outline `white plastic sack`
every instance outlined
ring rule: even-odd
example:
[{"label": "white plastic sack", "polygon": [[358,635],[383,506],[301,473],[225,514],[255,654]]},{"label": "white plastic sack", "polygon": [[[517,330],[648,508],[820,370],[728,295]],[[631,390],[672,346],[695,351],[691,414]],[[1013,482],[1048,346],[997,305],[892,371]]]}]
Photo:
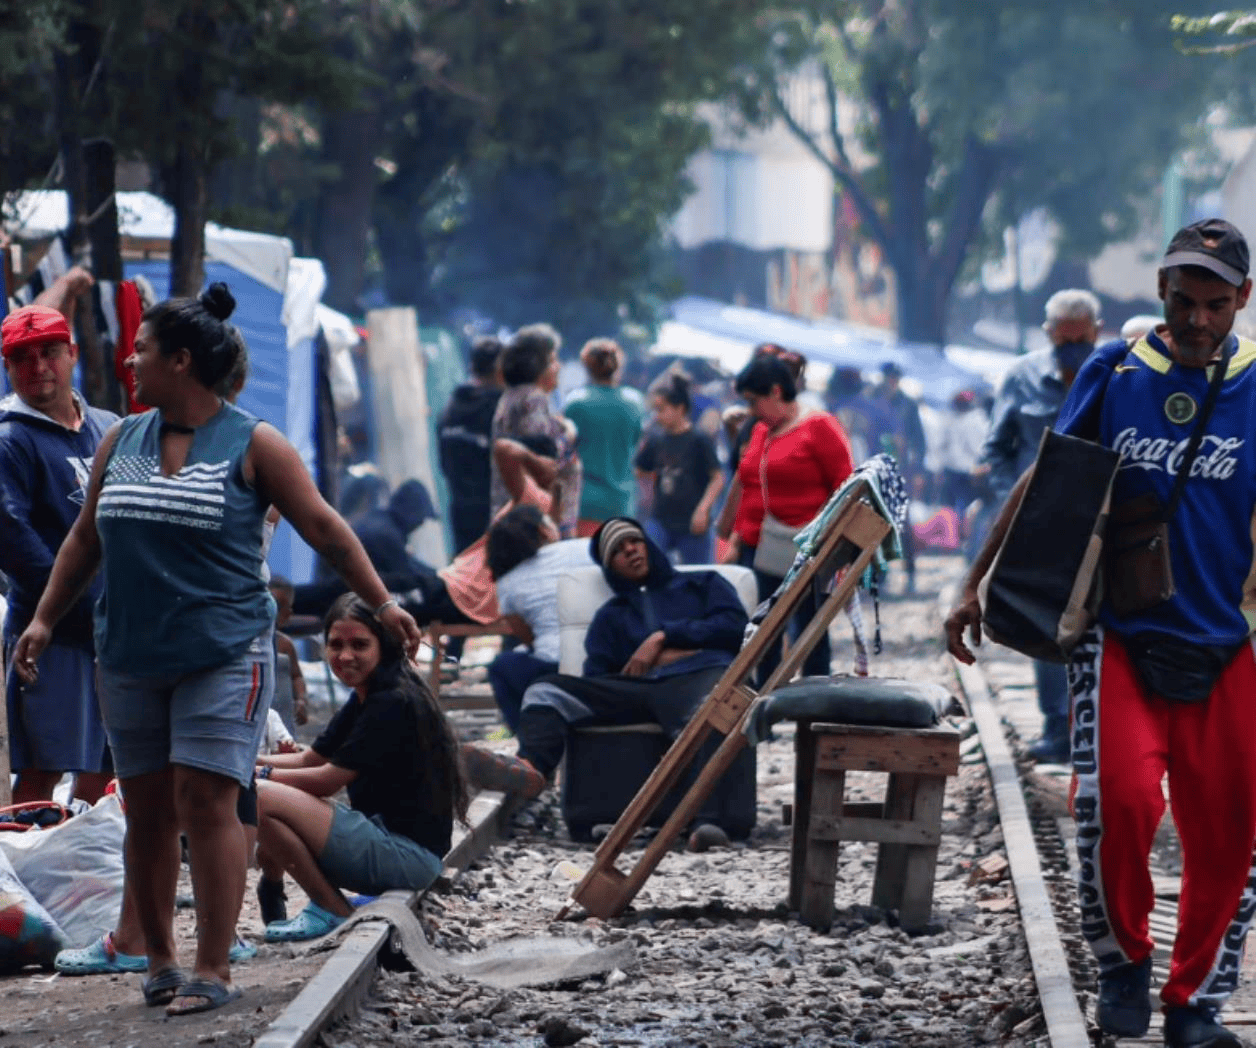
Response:
[{"label": "white plastic sack", "polygon": [[19,879],[7,858],[0,852],[0,974],[13,974],[28,965],[50,966],[58,951],[68,945],[66,938],[49,913],[36,900]]},{"label": "white plastic sack", "polygon": [[30,894],[55,920],[70,947],[81,948],[115,927],[120,914],[124,882],[123,846],[126,822],[116,793],[106,796],[89,809],[52,828],[23,832],[0,832],[0,850]]}]

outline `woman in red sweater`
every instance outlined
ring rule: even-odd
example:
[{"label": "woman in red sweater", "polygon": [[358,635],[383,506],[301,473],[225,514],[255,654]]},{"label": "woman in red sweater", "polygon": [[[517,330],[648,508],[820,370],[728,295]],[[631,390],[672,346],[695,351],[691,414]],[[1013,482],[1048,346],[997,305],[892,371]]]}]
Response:
[{"label": "woman in red sweater", "polygon": [[[831,415],[798,404],[796,383],[788,366],[772,356],[759,356],[737,376],[735,387],[757,421],[738,467],[741,496],[734,528],[740,543],[739,563],[753,567],[766,512],[782,523],[796,527],[807,524],[854,470],[849,439],[839,423]],[[805,675],[829,675],[831,648],[827,634],[816,644],[802,668]],[[814,591],[800,606],[791,625],[795,638],[815,614],[818,607]],[[765,599],[781,584],[782,576],[755,569],[760,599]],[[780,661],[780,643],[770,649],[760,664],[759,681],[766,681]]]}]

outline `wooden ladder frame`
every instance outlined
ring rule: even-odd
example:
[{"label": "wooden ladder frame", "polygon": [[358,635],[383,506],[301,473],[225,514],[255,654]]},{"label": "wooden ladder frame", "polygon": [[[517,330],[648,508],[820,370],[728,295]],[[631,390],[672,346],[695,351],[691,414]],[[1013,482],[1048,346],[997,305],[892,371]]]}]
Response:
[{"label": "wooden ladder frame", "polygon": [[[813,584],[832,577],[838,568],[849,562],[849,571],[835,587],[764,686],[765,693],[790,680],[850,598],[891,526],[864,498],[869,492],[866,481],[850,489],[822,536],[817,551],[778,599],[750,641],[746,643],[598,848],[590,868],[558,915],[559,920],[577,903],[594,916],[605,919],[619,915],[634,898],[678,836],[696,815],[748,741],[741,727],[757,694],[745,682],[772,643],[782,635]],[[671,815],[627,875],[615,867],[616,860],[690,765],[712,730],[726,736]]]}]

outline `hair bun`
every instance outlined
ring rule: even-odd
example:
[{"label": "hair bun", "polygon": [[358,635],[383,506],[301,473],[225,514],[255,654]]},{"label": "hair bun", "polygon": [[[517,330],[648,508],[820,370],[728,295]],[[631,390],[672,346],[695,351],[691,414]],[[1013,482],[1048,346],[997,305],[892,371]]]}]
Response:
[{"label": "hair bun", "polygon": [[232,315],[236,305],[236,301],[225,283],[216,281],[200,294],[198,300],[206,311],[212,316],[223,322]]},{"label": "hair bun", "polygon": [[691,383],[689,376],[681,370],[672,371],[671,380],[671,384],[674,391],[678,394],[690,395]]}]

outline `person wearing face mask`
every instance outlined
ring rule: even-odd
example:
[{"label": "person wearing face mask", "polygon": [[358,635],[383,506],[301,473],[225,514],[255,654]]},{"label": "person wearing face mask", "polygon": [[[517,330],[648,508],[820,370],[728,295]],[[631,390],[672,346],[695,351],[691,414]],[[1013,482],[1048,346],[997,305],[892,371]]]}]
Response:
[{"label": "person wearing face mask", "polygon": [[[1016,482],[1035,460],[1043,432],[1054,427],[1068,392],[1081,365],[1094,349],[1101,326],[1100,303],[1090,291],[1068,288],[1055,293],[1046,301],[1044,330],[1052,343],[1051,347],[1024,355],[1008,370],[996,399],[981,460],[989,469],[988,477],[996,505],[1003,504]],[[1066,763],[1069,758],[1069,710],[1067,672],[1060,664],[1035,661],[1035,674],[1039,708],[1045,718],[1041,737],[1029,746],[1029,756],[1041,763]]]}]

